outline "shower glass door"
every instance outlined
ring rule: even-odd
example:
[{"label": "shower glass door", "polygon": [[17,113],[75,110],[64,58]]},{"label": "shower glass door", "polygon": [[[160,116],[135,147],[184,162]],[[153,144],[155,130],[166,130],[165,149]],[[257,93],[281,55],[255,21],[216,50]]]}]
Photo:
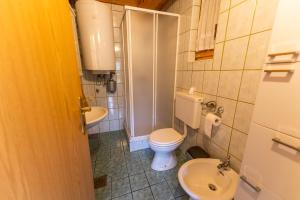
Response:
[{"label": "shower glass door", "polygon": [[168,128],[173,127],[174,101],[176,65],[177,65],[177,51],[179,15],[168,13],[131,7],[127,7],[125,15],[122,22],[124,62],[124,76],[126,107],[126,130],[129,137],[136,137],[149,135],[154,130],[162,128]]},{"label": "shower glass door", "polygon": [[177,39],[178,23],[178,17],[168,15],[156,14],[156,62],[155,69],[156,73],[155,80],[155,124],[154,129],[167,128],[172,127],[174,107],[174,96],[175,82],[176,60]]},{"label": "shower glass door", "polygon": [[154,124],[153,114],[154,110],[154,61],[155,49],[154,30],[155,15],[151,13],[130,10],[130,33],[130,45],[132,69],[131,68],[132,78],[132,91],[133,109],[133,119],[131,122],[131,130],[134,134],[134,137],[140,136],[147,135],[152,132]]}]

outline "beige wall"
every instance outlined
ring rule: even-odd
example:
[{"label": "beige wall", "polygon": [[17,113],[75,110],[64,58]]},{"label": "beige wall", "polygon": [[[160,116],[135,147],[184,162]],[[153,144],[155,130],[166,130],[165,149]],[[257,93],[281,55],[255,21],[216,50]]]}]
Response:
[{"label": "beige wall", "polygon": [[[213,60],[199,61],[193,61],[195,46],[197,26],[200,7],[200,0],[177,0],[171,2],[165,10],[172,12],[181,13],[182,25],[180,33],[180,42],[179,61],[177,81],[177,90],[186,90],[192,86],[195,86],[197,91],[205,97],[205,101],[213,100],[217,101],[218,105],[224,107],[225,111],[222,118],[223,123],[212,139],[207,139],[203,134],[203,128],[201,127],[198,132],[190,130],[188,137],[181,148],[185,150],[190,146],[199,145],[206,149],[213,157],[223,158],[228,154],[232,156],[232,164],[235,169],[239,170],[249,129],[251,119],[255,101],[256,94],[271,32],[274,17],[278,0],[222,0],[221,5],[215,49],[215,54]],[[182,123],[176,120],[178,129],[182,130]],[[203,111],[201,126],[205,123],[203,121],[205,116]]]},{"label": "beige wall", "polygon": [[121,44],[120,25],[124,10],[124,6],[111,5],[113,13],[114,39],[115,49],[116,63],[115,61],[116,69],[116,75],[114,78],[117,82],[117,89],[116,93],[112,94],[106,93],[106,89],[103,85],[99,85],[97,80],[97,76],[90,73],[86,71],[83,72],[82,81],[82,85],[84,93],[88,100],[91,106],[100,106],[108,108],[109,112],[108,116],[97,125],[93,127],[88,130],[89,133],[95,133],[113,131],[123,129],[124,113],[124,94],[123,77]]}]

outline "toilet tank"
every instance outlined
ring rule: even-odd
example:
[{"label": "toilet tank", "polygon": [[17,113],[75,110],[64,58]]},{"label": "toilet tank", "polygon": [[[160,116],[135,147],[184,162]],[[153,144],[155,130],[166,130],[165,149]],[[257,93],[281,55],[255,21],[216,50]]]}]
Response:
[{"label": "toilet tank", "polygon": [[200,97],[195,95],[191,95],[186,93],[180,92],[176,92],[175,107],[175,116],[179,119],[186,123],[189,126],[194,129],[196,129],[200,127],[200,121],[202,109],[202,105],[201,104],[203,101],[203,97]]}]

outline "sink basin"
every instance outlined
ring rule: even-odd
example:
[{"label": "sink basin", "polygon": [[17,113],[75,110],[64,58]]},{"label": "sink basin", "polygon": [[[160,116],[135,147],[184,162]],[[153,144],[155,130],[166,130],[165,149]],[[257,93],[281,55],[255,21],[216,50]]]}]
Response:
[{"label": "sink basin", "polygon": [[239,176],[234,170],[230,169],[226,171],[223,171],[223,174],[220,173],[217,166],[221,161],[218,159],[207,159],[201,158],[191,160],[182,165],[178,173],[178,177],[180,184],[185,191],[190,197],[193,200],[232,200],[238,184]]},{"label": "sink basin", "polygon": [[86,125],[88,129],[89,128],[90,128],[94,126],[99,122],[106,117],[108,113],[108,109],[103,107],[91,107],[91,111],[87,112],[85,112]]}]

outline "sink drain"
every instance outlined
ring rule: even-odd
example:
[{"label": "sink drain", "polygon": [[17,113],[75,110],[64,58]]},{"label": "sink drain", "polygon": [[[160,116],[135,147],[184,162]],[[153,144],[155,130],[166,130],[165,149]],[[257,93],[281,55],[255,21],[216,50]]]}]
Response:
[{"label": "sink drain", "polygon": [[217,189],[217,187],[213,184],[208,184],[209,189],[212,191],[216,191]]}]

